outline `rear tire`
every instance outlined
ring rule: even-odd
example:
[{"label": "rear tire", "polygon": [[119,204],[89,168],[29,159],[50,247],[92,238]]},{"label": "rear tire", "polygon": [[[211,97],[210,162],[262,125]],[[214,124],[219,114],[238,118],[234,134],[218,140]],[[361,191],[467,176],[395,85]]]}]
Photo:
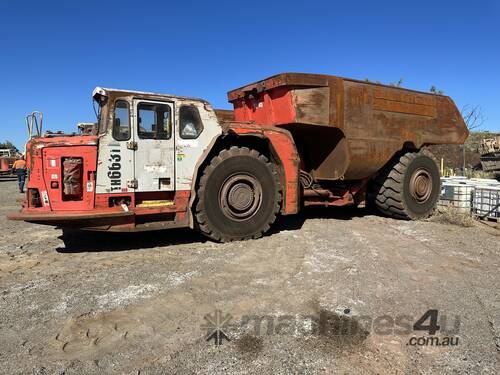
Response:
[{"label": "rear tire", "polygon": [[281,195],[278,188],[277,173],[267,158],[255,150],[244,147],[233,146],[228,150],[224,150],[212,159],[209,165],[205,167],[197,191],[197,199],[195,216],[199,230],[213,240],[224,242],[261,237],[275,220],[280,208]]},{"label": "rear tire", "polygon": [[409,152],[402,155],[382,171],[371,183],[367,197],[368,202],[384,214],[394,218],[415,220],[425,218],[431,215],[439,198],[441,186],[439,169],[436,161],[432,154],[425,149],[418,152]]}]

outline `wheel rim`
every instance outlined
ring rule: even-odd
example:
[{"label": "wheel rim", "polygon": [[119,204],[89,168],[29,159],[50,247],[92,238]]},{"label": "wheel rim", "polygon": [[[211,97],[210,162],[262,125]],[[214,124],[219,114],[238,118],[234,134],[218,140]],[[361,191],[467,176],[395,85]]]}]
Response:
[{"label": "wheel rim", "polygon": [[410,192],[412,196],[417,202],[422,203],[426,202],[430,197],[432,193],[433,182],[432,177],[430,173],[427,169],[423,168],[417,168],[413,173],[410,180]]},{"label": "wheel rim", "polygon": [[255,215],[261,205],[262,199],[262,187],[259,181],[253,176],[246,174],[234,174],[227,178],[222,185],[219,194],[219,203],[223,213],[228,217],[234,220],[239,221],[247,220]]}]

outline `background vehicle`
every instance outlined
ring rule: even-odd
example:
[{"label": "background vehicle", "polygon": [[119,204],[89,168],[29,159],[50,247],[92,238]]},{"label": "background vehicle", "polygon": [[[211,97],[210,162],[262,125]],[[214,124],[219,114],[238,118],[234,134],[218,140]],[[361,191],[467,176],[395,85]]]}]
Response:
[{"label": "background vehicle", "polygon": [[491,172],[492,171],[500,171],[500,137],[496,137],[490,138],[483,139],[479,148],[480,158],[482,170]]},{"label": "background vehicle", "polygon": [[0,149],[0,177],[14,177],[16,176],[12,174],[12,166],[15,160],[20,156],[15,150],[7,149]]},{"label": "background vehicle", "polygon": [[325,75],[285,73],[230,91],[227,96],[235,111],[215,110],[203,99],[99,88],[92,93],[99,107],[98,123],[91,135],[70,135],[52,134],[47,137],[35,137],[27,143],[27,158],[30,177],[26,201],[20,213],[11,214],[9,218],[45,224],[100,230],[127,231],[189,226],[197,229],[212,239],[223,241],[257,238],[268,230],[279,214],[296,214],[303,205],[339,205],[368,203],[387,215],[408,220],[430,216],[440,193],[439,170],[432,156],[424,147],[433,144],[462,144],[468,135],[464,121],[450,97]]}]

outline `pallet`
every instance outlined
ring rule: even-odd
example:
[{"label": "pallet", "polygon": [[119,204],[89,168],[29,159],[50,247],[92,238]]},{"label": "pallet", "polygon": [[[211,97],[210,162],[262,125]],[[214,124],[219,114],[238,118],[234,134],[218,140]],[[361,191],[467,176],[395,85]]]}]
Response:
[{"label": "pallet", "polygon": [[500,223],[500,217],[485,217],[487,218],[483,218],[482,220],[489,221],[493,222]]},{"label": "pallet", "polygon": [[500,217],[483,217],[477,214],[473,214],[476,218],[484,221],[488,221],[493,222],[500,223]]}]

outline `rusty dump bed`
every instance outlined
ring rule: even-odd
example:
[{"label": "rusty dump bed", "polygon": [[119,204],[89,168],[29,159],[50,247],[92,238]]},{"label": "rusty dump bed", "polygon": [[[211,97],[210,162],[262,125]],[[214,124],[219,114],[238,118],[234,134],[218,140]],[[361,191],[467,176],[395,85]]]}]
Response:
[{"label": "rusty dump bed", "polygon": [[282,73],[228,92],[228,98],[234,107],[234,117],[236,121],[252,121],[258,124],[284,127],[291,131],[301,156],[302,168],[320,180],[352,180],[365,178],[377,172],[399,151],[404,148],[417,149],[429,144],[462,144],[468,135],[466,126],[456,106],[450,97],[328,75],[293,73]]}]

